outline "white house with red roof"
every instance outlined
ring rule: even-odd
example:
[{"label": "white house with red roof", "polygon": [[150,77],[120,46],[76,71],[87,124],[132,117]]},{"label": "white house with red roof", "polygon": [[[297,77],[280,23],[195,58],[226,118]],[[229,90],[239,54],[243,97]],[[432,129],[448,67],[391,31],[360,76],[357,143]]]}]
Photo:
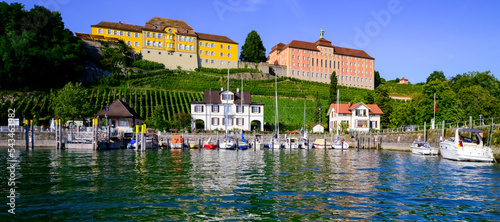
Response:
[{"label": "white house with red roof", "polygon": [[361,102],[354,104],[349,103],[347,104],[331,104],[331,105],[328,111],[329,121],[329,131],[332,132],[336,131],[336,126],[338,126],[342,123],[346,123],[350,130],[367,132],[371,129],[375,129],[380,130],[380,117],[383,113],[381,109],[375,104],[365,104]]}]

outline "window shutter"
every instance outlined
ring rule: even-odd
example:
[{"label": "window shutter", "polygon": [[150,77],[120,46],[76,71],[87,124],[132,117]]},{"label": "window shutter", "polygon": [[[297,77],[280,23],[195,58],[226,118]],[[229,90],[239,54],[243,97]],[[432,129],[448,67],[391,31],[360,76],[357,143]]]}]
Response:
[{"label": "window shutter", "polygon": [[234,95],[232,95],[230,96],[231,100],[234,100]]},{"label": "window shutter", "polygon": [[201,106],[201,112],[204,112],[204,106]]},{"label": "window shutter", "polygon": [[241,125],[244,125],[244,118],[241,118]]},{"label": "window shutter", "polygon": [[213,126],[214,124],[214,118],[212,118],[211,123]]},{"label": "window shutter", "polygon": [[225,118],[222,118],[223,121],[222,121],[225,126],[226,122]]},{"label": "window shutter", "polygon": [[234,118],[232,118],[231,121],[231,125],[234,125]]},{"label": "window shutter", "polygon": [[261,113],[261,107],[258,107],[258,113]]},{"label": "window shutter", "polygon": [[242,106],[242,113],[244,113],[244,106]]},{"label": "window shutter", "polygon": [[375,128],[378,128],[377,123],[379,122],[375,121]]},{"label": "window shutter", "polygon": [[366,115],[366,110],[363,110],[363,113],[365,117]]}]

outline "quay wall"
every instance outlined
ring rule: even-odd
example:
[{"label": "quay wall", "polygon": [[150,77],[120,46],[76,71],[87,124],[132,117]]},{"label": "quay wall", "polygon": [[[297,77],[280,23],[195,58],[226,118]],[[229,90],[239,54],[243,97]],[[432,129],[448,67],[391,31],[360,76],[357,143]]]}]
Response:
[{"label": "quay wall", "polygon": [[[37,147],[55,147],[56,143],[55,138],[55,132],[34,132],[34,146]],[[9,145],[9,139],[14,139],[15,143],[14,142],[14,147],[26,147],[25,132],[14,132],[14,134],[13,138],[10,136],[8,132],[0,132],[0,147],[8,147]]]}]

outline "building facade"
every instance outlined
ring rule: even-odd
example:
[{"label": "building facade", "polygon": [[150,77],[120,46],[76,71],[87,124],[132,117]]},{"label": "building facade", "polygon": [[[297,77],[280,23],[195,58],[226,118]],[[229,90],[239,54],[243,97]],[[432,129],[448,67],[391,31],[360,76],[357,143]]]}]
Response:
[{"label": "building facade", "polygon": [[143,59],[163,63],[167,69],[176,69],[193,70],[199,67],[220,68],[238,68],[238,43],[225,36],[201,33],[195,32],[185,21],[158,17],[154,17],[143,26],[132,25],[119,22],[101,22],[92,26],[92,31],[91,38],[94,40],[122,40],[136,52],[142,54]]},{"label": "building facade", "polygon": [[371,129],[375,129],[380,130],[380,117],[383,113],[379,107],[375,104],[365,104],[361,102],[352,105],[351,103],[345,104],[331,104],[331,105],[328,111],[329,121],[329,132],[336,132],[337,127],[342,123],[346,124],[348,129],[356,131],[368,132]]},{"label": "building facade", "polygon": [[336,72],[339,85],[362,88],[374,90],[374,58],[367,54],[366,51],[354,49],[335,46],[329,41],[324,38],[324,31],[321,29],[320,38],[315,42],[309,42],[294,40],[287,44],[279,43],[272,48],[268,58],[268,64],[287,66],[286,76],[304,80],[326,83],[330,83],[330,79],[332,72]]},{"label": "building facade", "polygon": [[227,91],[204,91],[204,101],[196,101],[191,103],[191,114],[194,128],[196,121],[203,121],[205,130],[225,130],[227,125],[227,130],[239,130],[241,129],[247,131],[253,130],[252,124],[262,131],[264,123],[264,103],[253,103],[251,100],[251,96],[250,92],[239,92],[239,90],[235,92],[225,90]]}]

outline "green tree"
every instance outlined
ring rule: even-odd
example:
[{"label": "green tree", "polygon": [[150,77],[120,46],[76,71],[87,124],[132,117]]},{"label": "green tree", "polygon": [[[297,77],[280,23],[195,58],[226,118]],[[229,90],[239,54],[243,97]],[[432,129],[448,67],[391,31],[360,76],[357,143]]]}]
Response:
[{"label": "green tree", "polygon": [[168,122],[167,121],[164,117],[166,115],[166,111],[164,106],[157,105],[154,110],[153,112],[154,128],[160,131],[164,131],[167,130],[168,126]]},{"label": "green tree", "polygon": [[461,110],[462,105],[455,92],[454,93],[447,81],[434,80],[423,86],[423,99],[421,104],[423,117],[420,119],[428,123],[433,118],[434,112],[434,93],[436,96],[437,109],[436,114],[436,121],[438,122],[442,120],[449,122],[453,122],[462,120],[463,115],[462,108]]},{"label": "green tree", "polygon": [[337,89],[338,81],[335,70],[333,71],[330,77],[330,81],[329,94],[330,92],[329,100],[329,104],[336,103],[337,95]]},{"label": "green tree", "polygon": [[320,123],[321,125],[320,118],[320,117],[322,114],[321,101],[320,97],[319,92],[316,92],[315,97],[315,107],[314,116],[315,122]]},{"label": "green tree", "polygon": [[191,125],[191,116],[189,113],[179,112],[173,115],[173,120],[175,121],[175,125],[178,126],[180,127],[178,128],[189,128]]},{"label": "green tree", "polygon": [[390,103],[391,99],[389,96],[389,93],[387,87],[383,86],[379,86],[374,92],[374,101],[382,111],[384,114],[381,115],[381,128],[386,128],[390,126],[390,117],[392,112],[392,108]]},{"label": "green tree", "polygon": [[[119,74],[122,72],[122,68],[130,64],[129,58],[131,57],[132,48],[128,46],[121,40],[116,43],[112,43],[104,42],[100,43],[105,47],[102,49],[102,53],[100,62],[104,69],[110,70],[113,74]],[[161,66],[157,68],[162,68]]]},{"label": "green tree", "polygon": [[50,86],[62,86],[69,81],[74,80],[83,72],[82,60],[87,56],[83,46],[83,41],[75,37],[71,31],[65,28],[61,16],[60,12],[52,12],[45,8],[40,6],[36,6],[28,11],[24,9],[23,5],[16,3],[8,4],[1,1],[0,6],[1,17],[0,22],[0,56],[2,59],[0,63],[0,89],[17,89],[50,88]]},{"label": "green tree", "polygon": [[446,81],[446,77],[445,77],[443,72],[441,71],[435,71],[431,74],[430,74],[426,81],[426,83],[428,83],[434,80]]},{"label": "green tree", "polygon": [[374,71],[374,88],[376,89],[378,86],[382,84],[382,81],[380,75],[378,71]]},{"label": "green tree", "polygon": [[479,119],[479,115],[482,115],[484,117],[496,117],[499,113],[499,100],[491,95],[489,91],[478,85],[473,86],[461,89],[457,94],[458,97],[462,104],[464,116],[462,116],[462,119],[468,119],[470,115],[475,119]]},{"label": "green tree", "polygon": [[92,109],[88,101],[89,101],[87,92],[81,85],[81,83],[77,83],[73,84],[70,82],[64,86],[64,88],[58,91],[55,97],[54,96],[52,101],[56,117],[66,120],[72,120],[94,116],[93,115]]},{"label": "green tree", "polygon": [[265,55],[266,54],[266,50],[260,37],[256,31],[252,30],[247,36],[244,44],[242,47],[240,55],[240,60],[243,61],[259,63],[259,62],[263,62],[267,61],[267,59]]}]

